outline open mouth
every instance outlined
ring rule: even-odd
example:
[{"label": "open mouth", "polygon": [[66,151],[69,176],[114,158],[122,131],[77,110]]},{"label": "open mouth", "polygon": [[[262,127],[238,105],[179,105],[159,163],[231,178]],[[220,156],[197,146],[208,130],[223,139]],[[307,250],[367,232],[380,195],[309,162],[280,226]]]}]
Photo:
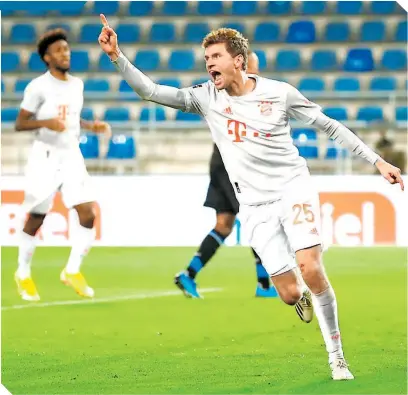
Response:
[{"label": "open mouth", "polygon": [[221,78],[221,73],[217,71],[210,71],[209,74],[210,74],[212,78],[215,83],[220,82]]}]

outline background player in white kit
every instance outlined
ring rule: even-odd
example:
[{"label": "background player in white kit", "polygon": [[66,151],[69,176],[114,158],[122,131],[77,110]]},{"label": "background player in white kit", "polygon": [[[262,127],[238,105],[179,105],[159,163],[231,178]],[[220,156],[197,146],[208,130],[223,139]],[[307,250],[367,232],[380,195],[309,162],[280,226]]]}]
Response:
[{"label": "background player in white kit", "polygon": [[[214,140],[218,147],[239,201],[243,226],[249,236],[250,243],[262,260],[282,300],[289,305],[295,305],[302,297],[302,285],[296,274],[296,260],[304,280],[311,292],[316,313],[329,356],[329,363],[334,381],[354,379],[344,358],[338,322],[336,297],[325,273],[321,257],[320,218],[319,196],[313,185],[305,160],[301,158],[290,136],[289,118],[294,118],[309,124],[322,131],[377,167],[380,172],[392,184],[399,182],[404,189],[399,169],[384,161],[343,125],[323,114],[319,106],[309,101],[296,89],[289,84],[246,74],[248,42],[240,33],[232,29],[219,29],[208,34],[204,39],[206,69],[213,79],[204,84],[184,89],[158,85],[131,64],[119,50],[116,33],[109,26],[105,17],[101,15],[103,26],[99,39],[100,46],[114,63],[122,76],[143,99],[186,111],[198,113],[206,119]],[[312,306],[304,305],[304,311],[297,312],[309,318],[313,311]]]},{"label": "background player in white kit", "polygon": [[87,122],[80,118],[83,102],[83,83],[80,79],[69,74],[70,64],[70,49],[66,33],[59,28],[48,32],[41,37],[37,45],[38,53],[47,66],[47,72],[29,83],[24,92],[24,96],[15,126],[16,131],[35,131],[35,139],[26,167],[26,181],[24,206],[29,215],[20,238],[18,257],[18,268],[15,274],[15,278],[21,298],[28,301],[38,301],[40,297],[31,276],[30,262],[36,246],[35,235],[42,225],[47,213],[52,206],[55,193],[60,189],[65,206],[77,210],[80,225],[74,239],[68,262],[61,274],[61,281],[70,286],[82,297],[93,297],[94,291],[88,285],[80,270],[81,263],[91,247],[95,236],[93,227],[95,216],[93,209],[94,195],[79,145],[80,127],[98,133],[110,133],[110,126],[104,122]]}]

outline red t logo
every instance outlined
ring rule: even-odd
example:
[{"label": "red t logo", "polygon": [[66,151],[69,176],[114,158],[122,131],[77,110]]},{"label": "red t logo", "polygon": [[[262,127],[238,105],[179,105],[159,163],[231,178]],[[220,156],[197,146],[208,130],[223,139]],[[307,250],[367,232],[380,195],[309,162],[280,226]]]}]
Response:
[{"label": "red t logo", "polygon": [[234,135],[235,137],[236,138],[232,141],[235,142],[243,142],[245,141],[240,138],[246,136],[246,124],[235,120],[228,120],[228,134],[230,135]]}]

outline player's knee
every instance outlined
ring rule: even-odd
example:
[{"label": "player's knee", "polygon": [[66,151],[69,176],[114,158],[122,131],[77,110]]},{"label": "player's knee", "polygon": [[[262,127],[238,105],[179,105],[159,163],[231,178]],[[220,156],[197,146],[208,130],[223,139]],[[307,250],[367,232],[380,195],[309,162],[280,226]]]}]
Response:
[{"label": "player's knee", "polygon": [[217,232],[226,238],[227,237],[231,234],[232,230],[232,226],[231,226],[228,224],[221,223],[217,223],[215,229]]},{"label": "player's knee", "polygon": [[93,210],[91,209],[87,209],[89,210],[83,210],[79,215],[79,221],[81,225],[82,226],[88,228],[93,228],[95,219],[95,214]]},{"label": "player's knee", "polygon": [[44,221],[46,215],[44,214],[34,213],[30,213],[27,221],[25,224],[23,231],[28,234],[32,236],[36,236],[35,235],[42,225]]},{"label": "player's knee", "polygon": [[279,295],[282,300],[284,303],[292,306],[296,304],[298,302],[302,295],[300,287],[296,283],[288,286],[283,290],[279,290]]},{"label": "player's knee", "polygon": [[320,256],[317,256],[313,254],[309,254],[311,255],[307,255],[302,258],[298,260],[298,264],[301,271],[302,275],[304,278],[308,278],[313,277],[317,275],[321,272],[321,267]]}]

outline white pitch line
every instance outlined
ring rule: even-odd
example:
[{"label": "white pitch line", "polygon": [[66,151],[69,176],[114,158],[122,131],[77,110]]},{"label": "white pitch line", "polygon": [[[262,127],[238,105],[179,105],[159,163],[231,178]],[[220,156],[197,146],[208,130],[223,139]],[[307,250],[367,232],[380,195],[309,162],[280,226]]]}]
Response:
[{"label": "white pitch line", "polygon": [[[35,308],[43,307],[62,306],[67,305],[88,304],[105,303],[121,301],[143,299],[156,298],[166,296],[172,296],[181,295],[181,291],[158,291],[157,292],[133,294],[92,299],[74,300],[56,301],[52,302],[38,303],[34,302],[30,303],[17,305],[5,306],[0,309],[3,311],[20,309]],[[219,292],[222,291],[222,288],[205,288],[200,290],[201,293]]]}]

